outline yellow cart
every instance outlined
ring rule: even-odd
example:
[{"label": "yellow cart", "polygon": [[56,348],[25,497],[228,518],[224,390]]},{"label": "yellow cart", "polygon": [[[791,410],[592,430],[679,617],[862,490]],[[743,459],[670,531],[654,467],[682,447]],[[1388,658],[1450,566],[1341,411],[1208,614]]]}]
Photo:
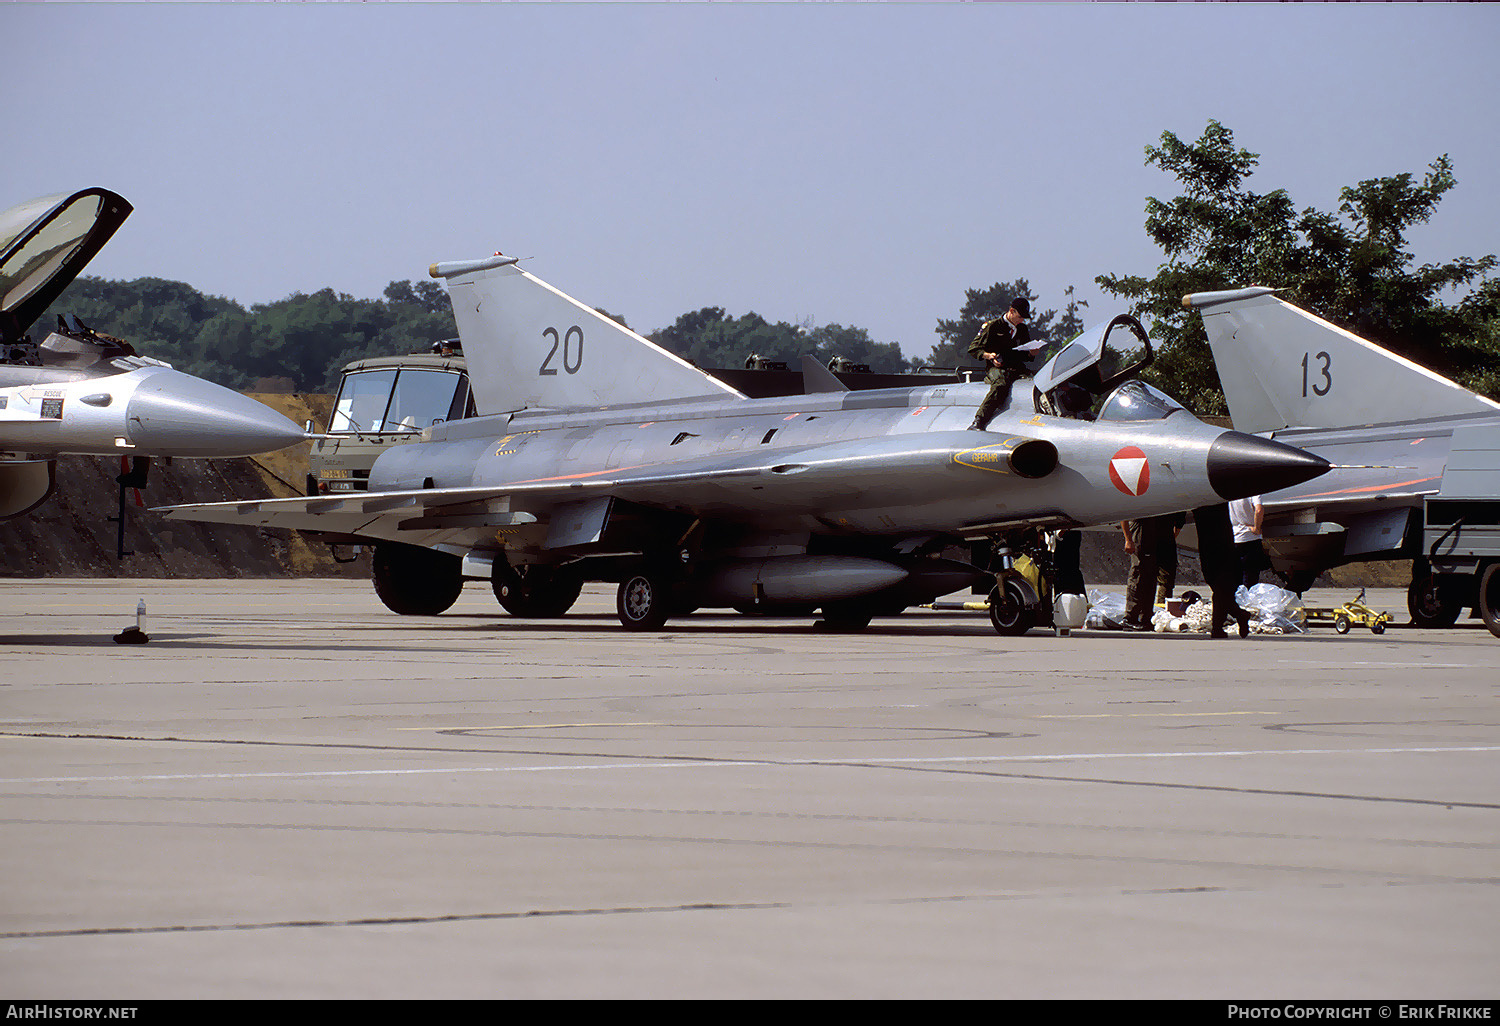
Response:
[{"label": "yellow cart", "polygon": [[1338,634],[1347,634],[1354,624],[1367,625],[1373,634],[1384,634],[1385,625],[1394,619],[1391,613],[1377,612],[1365,603],[1365,589],[1362,588],[1355,598],[1338,607],[1309,607],[1304,610],[1308,621],[1331,621]]}]

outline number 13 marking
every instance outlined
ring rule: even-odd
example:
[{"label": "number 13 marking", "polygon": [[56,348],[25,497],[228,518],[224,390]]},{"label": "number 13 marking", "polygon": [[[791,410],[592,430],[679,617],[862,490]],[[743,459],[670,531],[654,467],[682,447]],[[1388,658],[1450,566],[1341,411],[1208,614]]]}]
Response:
[{"label": "number 13 marking", "polygon": [[1321,377],[1322,385],[1313,383],[1312,392],[1318,396],[1326,396],[1331,390],[1332,385],[1331,376],[1331,357],[1326,351],[1315,354],[1306,353],[1302,362],[1302,396],[1307,398],[1308,394],[1310,361],[1315,359],[1321,362],[1321,368],[1318,372]]}]

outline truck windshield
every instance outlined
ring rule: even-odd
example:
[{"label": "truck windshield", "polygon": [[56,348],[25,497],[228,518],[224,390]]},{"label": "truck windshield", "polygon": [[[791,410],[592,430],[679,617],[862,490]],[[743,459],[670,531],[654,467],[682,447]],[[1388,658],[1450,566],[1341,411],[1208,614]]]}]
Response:
[{"label": "truck windshield", "polygon": [[421,430],[462,414],[462,400],[468,397],[455,394],[466,382],[465,376],[443,371],[403,369],[398,374],[385,420],[385,431],[408,431]]},{"label": "truck windshield", "polygon": [[336,400],[330,427],[330,432],[371,432],[380,430],[396,377],[396,370],[378,370],[345,374]]},{"label": "truck windshield", "polygon": [[466,375],[456,372],[405,368],[356,371],[345,375],[336,399],[330,426],[330,433],[417,432],[447,420],[464,416],[469,396]]}]

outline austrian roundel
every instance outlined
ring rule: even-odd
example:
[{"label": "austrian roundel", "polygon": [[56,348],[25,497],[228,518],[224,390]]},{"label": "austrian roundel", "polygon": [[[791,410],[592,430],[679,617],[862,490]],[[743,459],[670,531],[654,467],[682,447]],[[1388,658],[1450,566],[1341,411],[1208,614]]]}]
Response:
[{"label": "austrian roundel", "polygon": [[1109,477],[1117,488],[1126,494],[1136,496],[1144,494],[1149,487],[1150,477],[1149,463],[1143,451],[1136,446],[1126,446],[1118,451],[1109,461]]}]

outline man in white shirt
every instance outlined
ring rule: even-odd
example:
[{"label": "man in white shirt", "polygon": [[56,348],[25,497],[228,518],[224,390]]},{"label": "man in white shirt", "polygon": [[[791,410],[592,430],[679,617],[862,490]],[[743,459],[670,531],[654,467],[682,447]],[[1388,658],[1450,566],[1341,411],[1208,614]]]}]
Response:
[{"label": "man in white shirt", "polygon": [[1228,504],[1236,551],[1241,569],[1242,584],[1247,588],[1258,583],[1266,564],[1262,539],[1263,525],[1263,507],[1261,497],[1256,496],[1232,501]]}]

